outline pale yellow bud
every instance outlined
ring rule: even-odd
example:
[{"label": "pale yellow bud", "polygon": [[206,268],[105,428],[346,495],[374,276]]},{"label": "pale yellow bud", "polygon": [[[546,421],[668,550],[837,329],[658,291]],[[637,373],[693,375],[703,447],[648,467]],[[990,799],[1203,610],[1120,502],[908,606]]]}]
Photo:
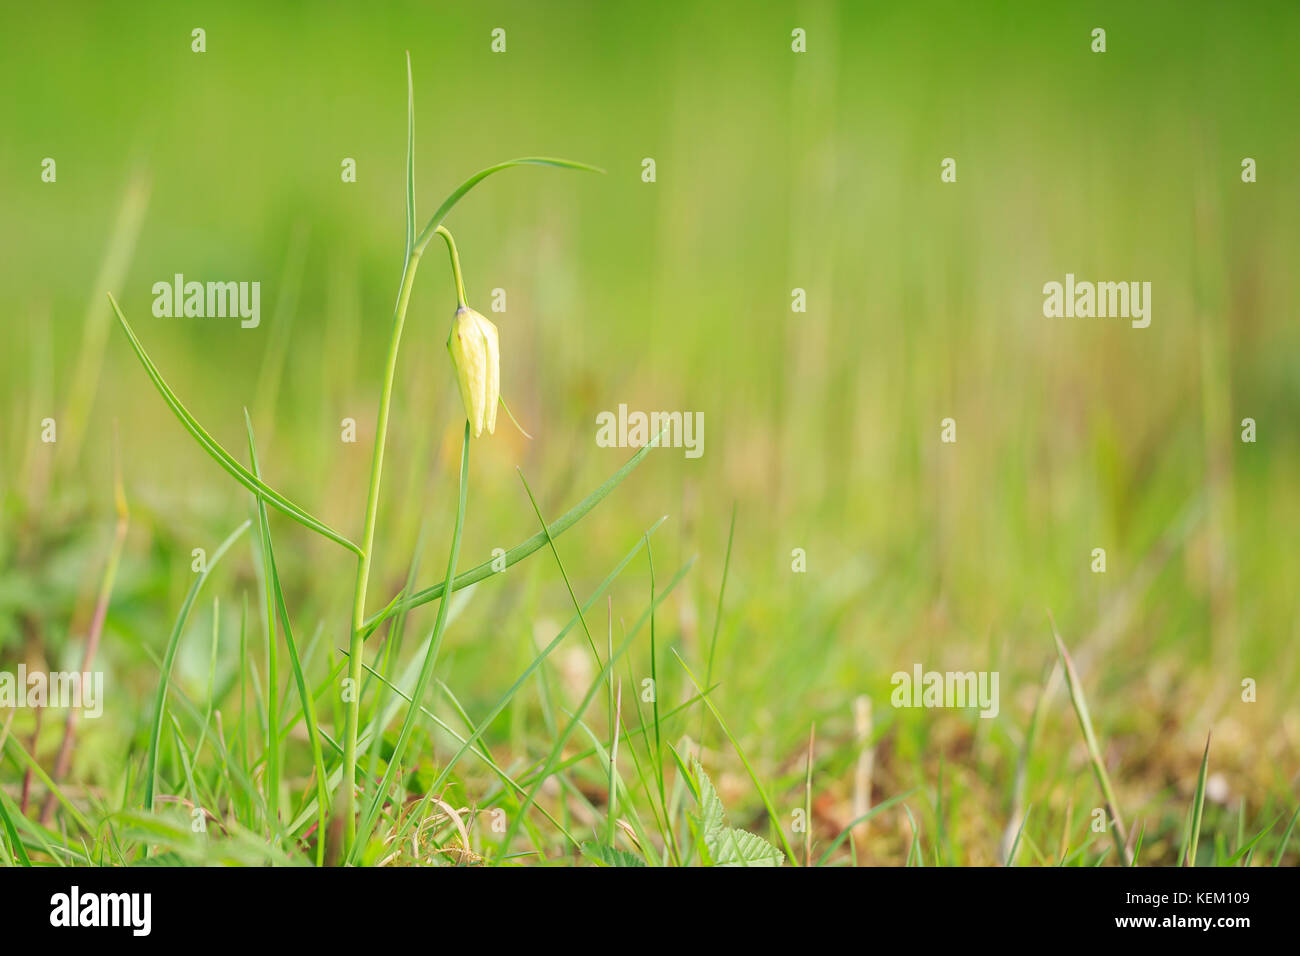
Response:
[{"label": "pale yellow bud", "polygon": [[490,434],[494,433],[499,395],[499,343],[496,325],[466,305],[457,310],[453,327],[447,345],[456,372],[460,390],[473,437],[480,437],[485,427]]}]

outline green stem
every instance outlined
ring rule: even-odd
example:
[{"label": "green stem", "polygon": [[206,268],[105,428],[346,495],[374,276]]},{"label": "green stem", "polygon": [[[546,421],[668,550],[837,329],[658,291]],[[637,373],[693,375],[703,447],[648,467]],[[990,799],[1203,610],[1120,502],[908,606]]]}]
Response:
[{"label": "green stem", "polygon": [[355,802],[358,728],[364,640],[365,604],[377,514],[392,393],[402,333],[414,279],[424,247],[420,245],[411,249],[405,266],[395,311],[379,408],[362,542],[355,584],[348,670],[350,698],[347,702],[344,741],[344,760],[340,811],[344,820],[344,855],[350,852],[356,831]]},{"label": "green stem", "polygon": [[458,308],[467,308],[467,301],[457,247],[451,233],[444,227],[440,225],[435,230],[436,234],[441,235],[447,244],[451,267],[456,285],[458,304]]},{"label": "green stem", "polygon": [[360,696],[365,635],[365,605],[372,555],[392,394],[402,333],[416,272],[424,250],[433,234],[441,235],[447,243],[460,306],[465,307],[464,283],[455,243],[449,231],[440,225],[435,230],[416,242],[412,247],[404,270],[395,312],[380,401],[364,527],[355,585],[348,668],[351,698],[347,703],[344,742],[343,790],[340,811],[344,820],[344,855],[351,851],[356,832],[355,805]]}]

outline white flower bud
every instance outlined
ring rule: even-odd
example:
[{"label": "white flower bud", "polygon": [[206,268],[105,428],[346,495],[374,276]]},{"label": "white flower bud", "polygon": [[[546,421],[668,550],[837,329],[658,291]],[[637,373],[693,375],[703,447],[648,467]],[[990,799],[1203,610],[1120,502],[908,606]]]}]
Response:
[{"label": "white flower bud", "polygon": [[455,320],[447,345],[456,372],[460,390],[473,437],[480,437],[485,427],[490,434],[494,433],[500,389],[499,376],[499,344],[497,328],[493,323],[471,308],[464,306],[457,309]]}]

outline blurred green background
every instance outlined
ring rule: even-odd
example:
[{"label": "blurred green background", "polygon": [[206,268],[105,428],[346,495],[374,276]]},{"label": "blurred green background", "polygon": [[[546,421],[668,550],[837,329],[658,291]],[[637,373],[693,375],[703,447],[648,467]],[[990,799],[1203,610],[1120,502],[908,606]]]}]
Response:
[{"label": "blurred green background", "polygon": [[[6,4],[0,39],[0,253],[5,344],[0,360],[0,655],[75,668],[111,533],[114,422],[133,521],[101,656],[110,691],[135,695],[84,732],[99,744],[78,755],[78,779],[103,784],[144,732],[160,648],[190,580],[190,549],[211,548],[248,514],[248,496],[203,455],[160,402],[112,319],[103,294],[112,290],[160,369],[201,423],[243,460],[242,407],[252,413],[267,481],[351,537],[359,534],[382,365],[403,251],[406,50],[414,66],[418,220],[475,169],[518,155],[558,155],[600,165],[607,176],[524,168],[489,179],[451,213],[472,304],[487,314],[493,288],[504,288],[502,391],[533,442],[507,425],[473,446],[465,567],[536,532],[519,465],[552,519],[606,478],[630,452],[595,447],[595,414],[618,408],[704,412],[704,457],[661,450],[558,545],[580,596],[587,593],[656,518],[671,516],[653,539],[660,583],[693,554],[700,560],[664,615],[665,641],[700,662],[712,632],[733,503],[737,527],[716,663],[719,707],[773,778],[796,787],[810,722],[819,724],[820,817],[843,826],[853,761],[851,699],[874,699],[878,796],[945,777],[954,860],[988,863],[1005,822],[1007,788],[1030,709],[1054,655],[1047,611],[1075,652],[1122,800],[1134,816],[1181,815],[1209,728],[1228,809],[1292,806],[1300,763],[1295,530],[1300,519],[1296,302],[1299,12],[1292,3],[601,4]],[[444,345],[456,301],[440,247],[418,275],[399,369],[370,610],[401,587],[424,515],[431,523],[422,582],[441,574],[462,415]],[[480,589],[448,637],[449,680],[468,707],[489,705],[572,611],[552,558],[543,552]],[[276,517],[281,566],[304,631],[320,626],[324,648],[344,647],[354,566],[348,554]],[[892,710],[888,677],[918,661],[928,668],[1001,671],[1001,716]],[[1044,719],[1051,741],[1031,768],[1031,800],[1084,817],[1096,800],[1073,715],[1060,695]],[[262,323],[152,317],[151,285],[178,272],[193,280],[261,280]],[[1152,323],[1042,317],[1042,286],[1070,272],[1081,279],[1152,282]],[[254,579],[246,547],[212,586],[233,609]],[[207,638],[184,642],[178,678],[201,690],[207,679]],[[614,616],[640,614],[648,586],[643,570],[614,586]],[[139,241],[113,241],[116,220],[135,203]],[[523,710],[500,733],[525,750],[532,730]],[[230,672],[238,617],[230,613],[221,666]],[[99,289],[111,252],[123,261],[119,280]],[[39,441],[44,417],[58,420],[59,442]],[[939,443],[943,418],[957,420],[957,444]],[[1258,183],[1240,181],[1242,157],[1258,161]],[[956,158],[958,182],[940,183],[942,158]],[[339,441],[343,417],[358,422],[357,444]],[[356,158],[358,182],[340,182],[342,158]],[[1257,444],[1238,440],[1246,416],[1258,422]],[[791,573],[791,549],[806,549],[807,573]],[[1240,702],[1245,677],[1258,680],[1258,702]],[[793,28],[806,29],[808,53],[791,53]],[[1107,549],[1107,573],[1089,571],[1095,547]],[[57,160],[57,183],[41,182],[42,158]],[[1107,29],[1107,53],[1089,51],[1096,26]],[[192,28],[206,29],[206,53],[190,52]],[[507,53],[490,52],[494,27],[506,29]],[[794,287],[807,290],[807,313],[790,311]],[[656,160],[657,182],[641,181],[642,158]],[[689,694],[673,665],[669,696]]]}]

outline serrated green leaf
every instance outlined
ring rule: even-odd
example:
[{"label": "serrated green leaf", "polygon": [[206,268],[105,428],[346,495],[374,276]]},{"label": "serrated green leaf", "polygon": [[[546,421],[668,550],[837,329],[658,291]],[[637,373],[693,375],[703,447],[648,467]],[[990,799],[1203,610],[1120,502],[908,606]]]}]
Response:
[{"label": "serrated green leaf", "polygon": [[631,852],[608,846],[591,842],[585,842],[580,845],[583,855],[599,865],[615,867],[645,867],[644,861]]},{"label": "serrated green leaf", "polygon": [[782,852],[771,843],[757,835],[741,829],[727,827],[724,807],[711,781],[698,759],[693,759],[692,766],[699,794],[700,811],[699,824],[706,850],[714,866],[782,866]]},{"label": "serrated green leaf", "polygon": [[696,759],[692,761],[692,767],[699,790],[700,814],[700,826],[706,840],[725,828],[725,809],[714,787],[699,761]]},{"label": "serrated green leaf", "polygon": [[750,832],[735,828],[725,828],[710,835],[706,835],[705,842],[715,866],[780,866],[782,861],[782,852],[766,840]]}]

